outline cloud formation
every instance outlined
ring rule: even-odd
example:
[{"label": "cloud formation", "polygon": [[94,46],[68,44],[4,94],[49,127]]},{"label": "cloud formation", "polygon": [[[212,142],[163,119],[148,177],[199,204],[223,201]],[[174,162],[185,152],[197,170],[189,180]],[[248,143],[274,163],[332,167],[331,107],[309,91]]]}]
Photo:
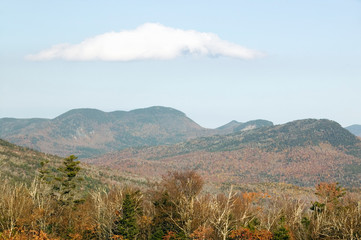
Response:
[{"label": "cloud formation", "polygon": [[216,34],[199,32],[192,30],[175,29],[156,23],[146,23],[133,30],[116,32],[110,32],[86,39],[78,44],[60,44],[44,50],[36,54],[25,56],[29,60],[46,60],[59,59],[81,61],[97,60],[108,61],[126,61],[152,59],[158,59],[163,60],[172,59],[184,55],[196,55],[212,57],[221,56],[245,59],[252,59],[263,56],[262,52],[255,51],[233,43],[220,39]]}]

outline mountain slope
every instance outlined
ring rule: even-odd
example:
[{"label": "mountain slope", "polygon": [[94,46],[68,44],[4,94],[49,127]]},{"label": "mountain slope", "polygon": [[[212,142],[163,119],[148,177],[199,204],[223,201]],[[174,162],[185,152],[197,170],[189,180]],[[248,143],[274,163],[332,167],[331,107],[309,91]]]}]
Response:
[{"label": "mountain slope", "polygon": [[216,136],[204,137],[169,146],[164,146],[141,148],[133,148],[87,160],[88,163],[112,167],[112,168],[144,175],[161,174],[173,169],[195,169],[207,177],[209,181],[241,183],[248,182],[285,182],[294,184],[312,186],[321,181],[337,181],[345,185],[357,185],[361,183],[361,142],[354,136],[335,122],[327,120],[306,119],[292,122],[285,124],[260,128],[243,132],[239,132],[223,136]]},{"label": "mountain slope", "polygon": [[17,146],[1,139],[0,140],[0,178],[2,179],[6,178],[14,181],[25,182],[30,183],[34,179],[36,172],[40,167],[40,162],[45,161],[52,162],[53,166],[56,166],[60,164],[61,160],[59,157],[54,156],[45,154],[26,148]]},{"label": "mountain slope", "polygon": [[[37,174],[41,166],[41,162],[48,162],[47,167],[51,175],[53,175],[58,167],[62,165],[63,159],[57,156],[43,153],[25,147],[21,147],[0,139],[0,181],[6,179],[10,181],[10,183],[20,183],[30,185]],[[86,164],[82,163],[80,165],[82,169],[79,173],[84,180],[82,184],[84,190],[94,189],[95,188],[104,187],[106,183],[119,183],[130,182],[137,185],[145,185],[146,181],[140,177],[128,174],[119,175],[117,172],[99,167],[95,168]]]},{"label": "mountain slope", "polygon": [[345,128],[355,135],[361,137],[361,125],[360,125],[354,124],[356,125],[352,125]]}]

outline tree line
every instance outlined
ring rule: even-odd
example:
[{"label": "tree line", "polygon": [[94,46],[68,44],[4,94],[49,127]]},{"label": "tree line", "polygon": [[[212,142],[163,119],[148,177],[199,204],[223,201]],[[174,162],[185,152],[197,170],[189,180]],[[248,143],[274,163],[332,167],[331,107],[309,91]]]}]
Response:
[{"label": "tree line", "polygon": [[163,176],[161,181],[144,190],[134,186],[123,186],[115,185],[93,190],[85,193],[82,188],[82,180],[79,176],[81,168],[74,155],[64,159],[62,166],[55,171],[49,171],[45,162],[41,163],[38,175],[30,186],[23,184],[10,185],[5,181],[0,187],[0,239],[24,240],[29,239],[47,240],[54,239],[77,239],[160,240],[228,240],[307,239],[361,239],[361,196],[355,193],[348,192],[336,183],[320,183],[315,188],[315,200],[301,199],[286,193],[275,195],[259,192],[239,192],[230,187],[226,193],[214,194],[207,193],[203,190],[204,180],[196,171],[173,171]]}]

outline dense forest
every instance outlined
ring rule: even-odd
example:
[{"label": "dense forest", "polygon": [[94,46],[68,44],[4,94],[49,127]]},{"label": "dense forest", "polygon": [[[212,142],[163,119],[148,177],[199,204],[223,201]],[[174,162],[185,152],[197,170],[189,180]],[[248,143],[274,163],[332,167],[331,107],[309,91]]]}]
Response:
[{"label": "dense forest", "polygon": [[169,171],[189,169],[195,170],[204,177],[206,182],[241,184],[259,182],[284,182],[300,186],[312,187],[321,182],[337,182],[346,187],[358,187],[361,183],[361,140],[337,123],[329,120],[306,119],[294,121],[284,124],[258,128],[226,135],[220,135],[198,138],[176,144],[149,147],[129,148],[117,152],[113,152],[94,158],[82,160],[90,164],[115,169],[124,172],[130,172],[137,175],[150,177],[164,175]]},{"label": "dense forest", "polygon": [[290,192],[276,194],[264,192],[240,192],[231,186],[223,193],[209,193],[204,190],[204,180],[196,171],[181,171],[169,172],[158,182],[145,187],[138,187],[134,185],[109,185],[84,191],[80,162],[72,155],[63,160],[62,164],[54,171],[46,162],[42,162],[31,185],[4,181],[0,188],[0,239],[129,239],[165,240],[178,239],[226,239],[230,240],[241,239],[361,239],[361,196],[356,190],[348,191],[335,183],[319,183],[314,189],[314,197],[297,197]]}]

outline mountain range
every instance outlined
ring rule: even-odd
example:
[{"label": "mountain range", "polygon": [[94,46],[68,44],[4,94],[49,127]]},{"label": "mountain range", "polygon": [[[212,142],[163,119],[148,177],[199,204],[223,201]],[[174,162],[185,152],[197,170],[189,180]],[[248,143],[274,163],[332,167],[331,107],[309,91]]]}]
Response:
[{"label": "mountain range", "polygon": [[136,148],[131,148],[90,159],[84,160],[88,163],[111,168],[144,176],[162,175],[173,170],[193,169],[199,172],[209,181],[223,184],[230,183],[236,184],[258,182],[284,182],[304,186],[311,186],[324,181],[336,181],[346,186],[357,186],[361,184],[361,140],[335,122],[324,119],[307,119],[299,120],[284,124],[253,129],[248,131],[238,132],[226,135],[217,135],[199,138],[167,146],[160,146]]},{"label": "mountain range", "polygon": [[[203,128],[178,110],[164,107],[152,107],[128,111],[103,112],[95,109],[73,109],[53,119],[24,119],[4,118],[0,119],[0,138],[16,144],[63,157],[73,154],[79,156],[84,162],[103,168],[107,168],[124,175],[148,177],[159,177],[169,171],[191,169],[198,171],[210,182],[221,184],[234,184],[260,182],[282,182],[305,186],[311,186],[322,181],[336,181],[347,186],[358,186],[361,182],[361,140],[357,137],[359,126],[351,126],[345,129],[336,122],[325,119],[305,119],[277,125],[265,120],[255,120],[244,123],[232,121],[216,129]],[[34,169],[35,161],[27,155],[12,158],[5,154],[1,162],[9,171],[4,175],[11,175],[13,165],[25,169]],[[12,156],[25,151],[32,156],[37,156],[38,152],[13,145],[2,140],[0,148]],[[60,157],[51,157],[56,163]],[[26,174],[24,169],[19,175]],[[7,149],[10,145],[11,152]],[[53,155],[43,155],[48,157]]]},{"label": "mountain range", "polygon": [[131,147],[164,145],[177,143],[195,138],[220,134],[227,134],[239,131],[243,131],[260,127],[273,125],[271,121],[259,120],[242,123],[233,121],[217,129],[208,129],[202,127],[189,118],[183,113],[175,109],[164,107],[149,107],[151,108],[138,109],[126,112],[126,111],[105,112],[94,109],[77,109],[71,110],[53,119],[42,119],[38,118],[26,119],[4,118],[0,119],[0,138],[4,139],[15,144],[35,149],[40,151],[65,157],[71,154],[77,155],[81,158],[98,156],[102,154]]}]

